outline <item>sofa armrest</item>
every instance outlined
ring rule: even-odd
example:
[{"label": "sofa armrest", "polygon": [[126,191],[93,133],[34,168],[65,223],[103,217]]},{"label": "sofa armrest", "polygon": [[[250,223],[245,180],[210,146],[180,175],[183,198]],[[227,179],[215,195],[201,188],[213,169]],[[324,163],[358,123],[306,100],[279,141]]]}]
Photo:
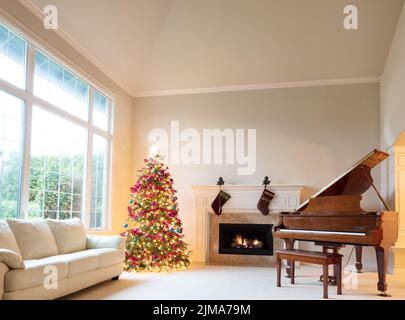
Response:
[{"label": "sofa armrest", "polygon": [[9,269],[5,263],[0,262],[0,300],[4,299],[3,298],[4,288],[4,281],[5,275],[9,270]]},{"label": "sofa armrest", "polygon": [[7,268],[14,269],[24,269],[25,267],[24,261],[20,254],[12,250],[0,248],[0,262],[3,263],[9,267]]},{"label": "sofa armrest", "polygon": [[125,245],[125,240],[123,237],[119,236],[111,235],[113,236],[91,235],[87,235],[87,249],[111,248],[118,249],[124,249]]}]

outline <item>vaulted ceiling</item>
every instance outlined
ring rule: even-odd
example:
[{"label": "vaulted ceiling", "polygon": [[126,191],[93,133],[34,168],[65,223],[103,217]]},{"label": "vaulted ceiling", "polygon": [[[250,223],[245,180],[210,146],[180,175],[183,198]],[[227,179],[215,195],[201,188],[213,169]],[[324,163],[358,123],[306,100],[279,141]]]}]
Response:
[{"label": "vaulted ceiling", "polygon": [[[77,46],[90,55],[134,95],[140,92],[271,83],[371,77],[377,77],[381,75],[404,0],[188,0],[51,0],[58,9],[60,28],[73,39]],[[348,4],[357,5],[359,10],[359,29],[348,31],[343,28],[343,8]],[[50,0],[22,0],[32,9],[41,10]]]}]

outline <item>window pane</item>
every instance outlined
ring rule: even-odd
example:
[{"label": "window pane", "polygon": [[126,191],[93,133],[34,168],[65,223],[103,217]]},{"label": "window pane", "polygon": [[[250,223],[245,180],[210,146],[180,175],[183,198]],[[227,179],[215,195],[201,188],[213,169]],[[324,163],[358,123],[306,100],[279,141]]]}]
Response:
[{"label": "window pane", "polygon": [[22,156],[22,146],[23,114],[24,102],[21,100],[0,90],[0,219],[10,218],[14,218],[18,217],[21,182]]},{"label": "window pane", "polygon": [[97,135],[93,135],[92,167],[92,182],[90,222],[90,228],[96,228],[103,227],[105,219],[105,211],[106,201],[105,203],[106,195],[106,170],[107,144],[107,140]]},{"label": "window pane", "polygon": [[60,118],[38,107],[34,107],[32,125],[31,152],[30,175],[29,208],[29,218],[38,217],[57,219],[64,219],[74,217],[82,217],[83,209],[85,170],[85,159],[87,143],[87,130],[76,125],[66,120]]},{"label": "window pane", "polygon": [[34,89],[35,95],[47,101],[65,111],[85,120],[88,120],[88,108],[89,86],[69,71],[36,49],[35,60]]},{"label": "window pane", "polygon": [[93,120],[93,124],[98,127],[104,130],[108,130],[108,108],[109,100],[105,96],[101,94],[97,91],[95,91],[94,96]]},{"label": "window pane", "polygon": [[0,24],[0,78],[9,82],[14,85],[23,89],[25,89],[25,81],[26,57],[27,45],[26,41],[21,38],[17,35],[4,26]]}]

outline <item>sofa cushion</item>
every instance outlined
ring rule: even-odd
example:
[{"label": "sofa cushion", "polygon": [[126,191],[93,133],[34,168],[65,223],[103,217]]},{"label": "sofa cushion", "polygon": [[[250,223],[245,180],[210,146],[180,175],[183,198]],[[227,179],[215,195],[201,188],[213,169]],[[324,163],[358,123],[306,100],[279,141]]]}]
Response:
[{"label": "sofa cushion", "polygon": [[0,248],[12,250],[21,255],[21,252],[14,234],[12,230],[7,222],[3,220],[0,220]]},{"label": "sofa cushion", "polygon": [[102,249],[94,249],[94,253],[98,256],[98,268],[102,268],[107,267],[113,265],[122,263],[124,259],[124,250],[109,248],[106,248]]},{"label": "sofa cushion", "polygon": [[125,240],[126,239],[121,236],[113,235],[87,235],[87,249],[109,248],[120,249],[124,249],[125,245]]},{"label": "sofa cushion", "polygon": [[56,276],[59,281],[67,277],[68,273],[68,265],[65,260],[60,256],[54,256],[36,260],[28,260],[24,261],[25,265],[25,269],[13,269],[6,273],[5,278],[5,292],[10,292],[25,289],[45,284],[44,283],[45,278],[50,275],[49,271],[44,268],[51,265],[56,267]]},{"label": "sofa cushion", "polygon": [[38,259],[50,256],[58,255],[58,250],[55,239],[45,220],[38,219],[30,220],[20,220],[8,219],[7,221],[15,236],[24,260]]},{"label": "sofa cushion", "polygon": [[93,250],[86,250],[77,252],[73,253],[57,256],[65,261],[68,265],[68,276],[71,277],[83,273],[95,270],[98,268],[98,257]]},{"label": "sofa cushion", "polygon": [[85,250],[86,246],[87,238],[84,226],[79,218],[72,218],[74,219],[60,220],[46,220],[47,223],[52,232],[56,242],[58,248],[59,254],[63,254],[75,252]]},{"label": "sofa cushion", "polygon": [[20,254],[19,254],[14,251],[8,249],[4,249],[0,248],[0,262],[2,262],[12,269],[22,269],[25,267],[24,262]]}]

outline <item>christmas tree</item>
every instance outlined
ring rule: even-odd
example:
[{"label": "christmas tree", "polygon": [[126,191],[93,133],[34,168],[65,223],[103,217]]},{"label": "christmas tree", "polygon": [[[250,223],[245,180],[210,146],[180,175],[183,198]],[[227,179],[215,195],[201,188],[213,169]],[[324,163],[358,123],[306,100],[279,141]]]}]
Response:
[{"label": "christmas tree", "polygon": [[129,271],[169,271],[187,268],[190,264],[188,246],[183,240],[184,236],[181,220],[178,217],[178,209],[176,191],[173,187],[173,180],[168,172],[168,168],[162,161],[162,157],[158,155],[154,155],[144,160],[145,164],[136,183],[131,189],[132,194],[128,208],[129,220],[123,225],[127,230],[121,234],[126,238],[126,248],[124,270]]}]

